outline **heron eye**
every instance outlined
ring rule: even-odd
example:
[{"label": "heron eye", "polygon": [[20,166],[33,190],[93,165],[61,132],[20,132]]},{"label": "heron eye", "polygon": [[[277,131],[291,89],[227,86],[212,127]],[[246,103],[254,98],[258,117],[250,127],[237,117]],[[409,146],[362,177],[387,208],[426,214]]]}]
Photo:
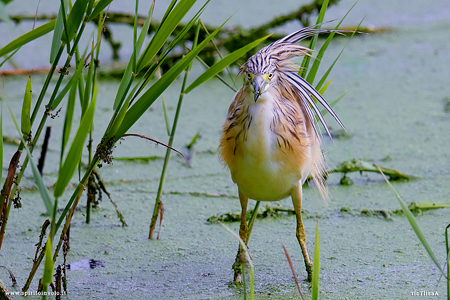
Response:
[{"label": "heron eye", "polygon": [[268,79],[272,79],[273,77],[273,73],[269,73],[268,75]]}]

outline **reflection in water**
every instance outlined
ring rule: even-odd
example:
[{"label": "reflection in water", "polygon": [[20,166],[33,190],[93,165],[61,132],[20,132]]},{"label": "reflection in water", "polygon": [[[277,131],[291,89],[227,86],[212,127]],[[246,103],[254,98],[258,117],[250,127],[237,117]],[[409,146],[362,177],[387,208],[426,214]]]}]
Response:
[{"label": "reflection in water", "polygon": [[102,261],[98,260],[90,259],[84,259],[67,265],[66,268],[70,270],[85,270],[94,269],[98,267],[105,267]]}]

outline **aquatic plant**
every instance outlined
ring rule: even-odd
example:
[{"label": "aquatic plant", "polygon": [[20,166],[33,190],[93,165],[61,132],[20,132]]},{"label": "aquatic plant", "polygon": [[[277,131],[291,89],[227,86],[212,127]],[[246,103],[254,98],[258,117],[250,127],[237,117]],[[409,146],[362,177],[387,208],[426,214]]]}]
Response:
[{"label": "aquatic plant", "polygon": [[[11,58],[21,47],[46,34],[53,31],[53,38],[49,50],[49,60],[51,65],[34,107],[31,107],[31,80],[28,81],[22,107],[21,128],[22,139],[14,156],[11,161],[10,170],[2,192],[0,246],[3,237],[12,201],[18,191],[22,177],[27,166],[31,165],[34,177],[51,220],[51,228],[44,246],[37,249],[40,254],[36,257],[29,277],[22,291],[27,291],[37,269],[45,256],[44,272],[42,277],[43,291],[51,283],[54,263],[62,245],[67,239],[67,233],[73,215],[84,189],[88,186],[87,222],[89,222],[90,208],[93,203],[92,181],[97,179],[101,187],[96,170],[103,163],[111,163],[114,144],[125,136],[130,136],[129,130],[183,71],[188,70],[192,61],[220,30],[223,24],[197,43],[178,60],[174,66],[154,82],[150,82],[157,71],[168,56],[196,23],[199,29],[199,18],[209,1],[204,4],[185,25],[175,31],[184,17],[192,8],[196,0],[171,1],[155,33],[148,42],[144,44],[152,18],[155,1],[151,3],[146,19],[139,33],[137,17],[139,1],[135,2],[135,14],[133,28],[133,51],[121,80],[117,93],[111,104],[113,112],[109,123],[96,147],[92,138],[92,124],[95,113],[97,95],[99,51],[102,41],[103,26],[111,0],[78,0],[71,3],[67,0],[61,0],[58,14],[56,18],[18,37],[0,49],[0,56],[4,56],[3,64]],[[52,196],[48,190],[31,156],[48,118],[60,113],[59,105],[67,99],[60,153],[60,167]],[[58,202],[78,168],[79,182],[61,213],[58,212]],[[239,57],[236,53],[232,59],[222,60],[217,68],[210,68],[202,78],[203,82],[216,74]],[[88,160],[86,169],[81,168],[81,158],[87,137],[88,139]],[[90,44],[82,51],[79,44],[81,37],[90,34],[95,36]],[[81,113],[79,124],[75,122],[74,114],[77,94],[80,101]],[[95,33],[86,33],[86,24],[97,18],[97,28]],[[14,174],[21,154],[25,148],[27,155],[17,175]],[[47,94],[51,95],[37,126],[39,111]],[[49,91],[51,82],[55,74],[59,74],[53,90]],[[144,70],[142,78],[135,76]],[[74,138],[70,141],[71,132],[75,132]],[[75,71],[71,69],[70,65],[75,65]],[[82,70],[87,67],[85,76]],[[63,55],[68,57],[62,62]]]}]

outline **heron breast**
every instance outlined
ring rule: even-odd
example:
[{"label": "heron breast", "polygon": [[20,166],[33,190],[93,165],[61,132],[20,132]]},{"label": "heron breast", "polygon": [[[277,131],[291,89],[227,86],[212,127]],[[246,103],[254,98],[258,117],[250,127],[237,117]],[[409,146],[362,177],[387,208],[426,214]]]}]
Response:
[{"label": "heron breast", "polygon": [[271,129],[271,125],[273,118],[273,104],[270,93],[263,93],[255,104],[254,102],[249,109],[252,119],[252,121],[247,131],[246,138],[242,140],[242,152],[236,159],[236,163],[231,171],[233,180],[239,187],[240,191],[250,198],[261,201],[275,201],[285,198],[290,195],[292,189],[302,178],[302,173],[298,166],[289,165],[285,160],[280,159],[279,151],[282,151],[278,144],[276,135]]}]

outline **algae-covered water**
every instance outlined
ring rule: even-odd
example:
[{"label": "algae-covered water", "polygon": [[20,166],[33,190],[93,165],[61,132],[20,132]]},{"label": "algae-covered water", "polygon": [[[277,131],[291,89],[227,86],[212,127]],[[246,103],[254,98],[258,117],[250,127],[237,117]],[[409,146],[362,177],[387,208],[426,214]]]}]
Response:
[{"label": "algae-covered water", "polygon": [[[206,225],[208,217],[241,210],[235,188],[226,169],[221,166],[217,157],[218,133],[233,95],[232,91],[217,80],[211,80],[185,97],[174,147],[182,150],[199,131],[201,137],[194,146],[192,164],[188,167],[181,157],[173,154],[167,174],[163,197],[165,211],[159,240],[147,240],[148,230],[165,150],[141,139],[129,138],[117,145],[114,154],[116,158],[157,156],[148,162],[116,160],[99,171],[112,197],[117,203],[129,226],[122,229],[113,208],[105,194],[99,209],[93,210],[91,224],[85,224],[83,202],[74,216],[70,232],[71,246],[67,259],[71,267],[67,272],[68,299],[243,299],[242,289],[230,286],[233,276],[231,268],[237,249],[237,240],[219,224]],[[362,1],[358,3],[344,24],[357,25],[365,16],[364,25],[392,29],[386,32],[355,37],[347,47],[331,75],[333,82],[324,96],[331,100],[349,92],[336,108],[351,137],[330,142],[325,138],[325,150],[330,166],[354,158],[362,158],[421,178],[393,185],[407,203],[424,201],[449,202],[450,184],[450,139],[449,86],[450,48],[450,3],[446,1]],[[331,202],[325,206],[314,188],[304,189],[305,228],[308,246],[312,255],[316,220],[319,220],[321,261],[320,266],[320,299],[415,299],[414,293],[429,292],[438,293],[431,299],[446,299],[446,282],[418,240],[405,217],[391,213],[390,219],[378,214],[360,213],[365,210],[382,210],[391,212],[401,207],[379,174],[349,174],[355,185],[339,186],[340,175],[331,175],[329,179]],[[255,293],[258,299],[298,299],[292,274],[282,249],[284,244],[290,254],[306,298],[311,298],[302,257],[295,235],[295,216],[259,220],[255,223],[250,244],[255,272]],[[6,271],[0,268],[0,277],[10,291],[19,291],[25,282],[30,270],[41,225],[46,218],[44,205],[37,191],[21,191],[22,208],[11,212],[0,256],[0,264],[8,267],[18,280],[18,287],[12,287]],[[216,25],[236,11],[229,25],[254,26],[299,7],[297,1],[280,1],[276,6],[267,1],[262,5],[253,0],[248,3],[212,0],[204,16],[204,21]],[[445,263],[445,245],[444,230],[450,221],[448,208],[423,212],[415,217],[441,264]],[[113,80],[100,80],[94,140],[98,142],[112,111],[112,102],[119,84]],[[142,134],[167,142],[161,103],[157,102],[129,132]],[[63,116],[48,121],[53,128],[44,175],[47,184],[53,184],[56,178]],[[3,80],[5,97],[19,118],[26,77],[7,77]],[[48,59],[38,50],[33,57],[27,55],[33,49],[25,48],[14,57],[21,67],[46,66]],[[171,118],[174,114],[181,81],[164,94]],[[327,19],[341,18],[354,2],[345,0],[328,10]],[[328,66],[347,43],[347,39],[336,39],[323,61]],[[10,32],[5,24],[0,24],[3,45],[25,28],[26,21]],[[3,130],[5,135],[18,138],[5,109]],[[16,146],[5,144],[3,176]],[[126,41],[131,28],[116,25],[117,36]],[[35,74],[32,78],[34,92],[38,90],[44,78]],[[297,29],[300,24],[293,22],[278,30],[287,33]],[[110,53],[106,43],[103,47],[103,60],[107,65]],[[32,186],[31,172],[27,171],[24,186]],[[192,81],[203,70],[197,65],[191,74]],[[282,207],[292,208],[288,198],[279,202]],[[49,2],[42,1],[43,10],[53,11]],[[238,232],[238,223],[227,223],[233,231]],[[30,290],[36,290],[40,269]],[[121,55],[125,58],[131,50],[124,46]],[[22,9],[12,3],[10,14]],[[91,259],[99,262],[94,269],[88,264]],[[61,208],[71,193],[69,189],[62,200]],[[339,128],[329,119],[335,131]],[[35,47],[45,47],[45,41]]]}]

